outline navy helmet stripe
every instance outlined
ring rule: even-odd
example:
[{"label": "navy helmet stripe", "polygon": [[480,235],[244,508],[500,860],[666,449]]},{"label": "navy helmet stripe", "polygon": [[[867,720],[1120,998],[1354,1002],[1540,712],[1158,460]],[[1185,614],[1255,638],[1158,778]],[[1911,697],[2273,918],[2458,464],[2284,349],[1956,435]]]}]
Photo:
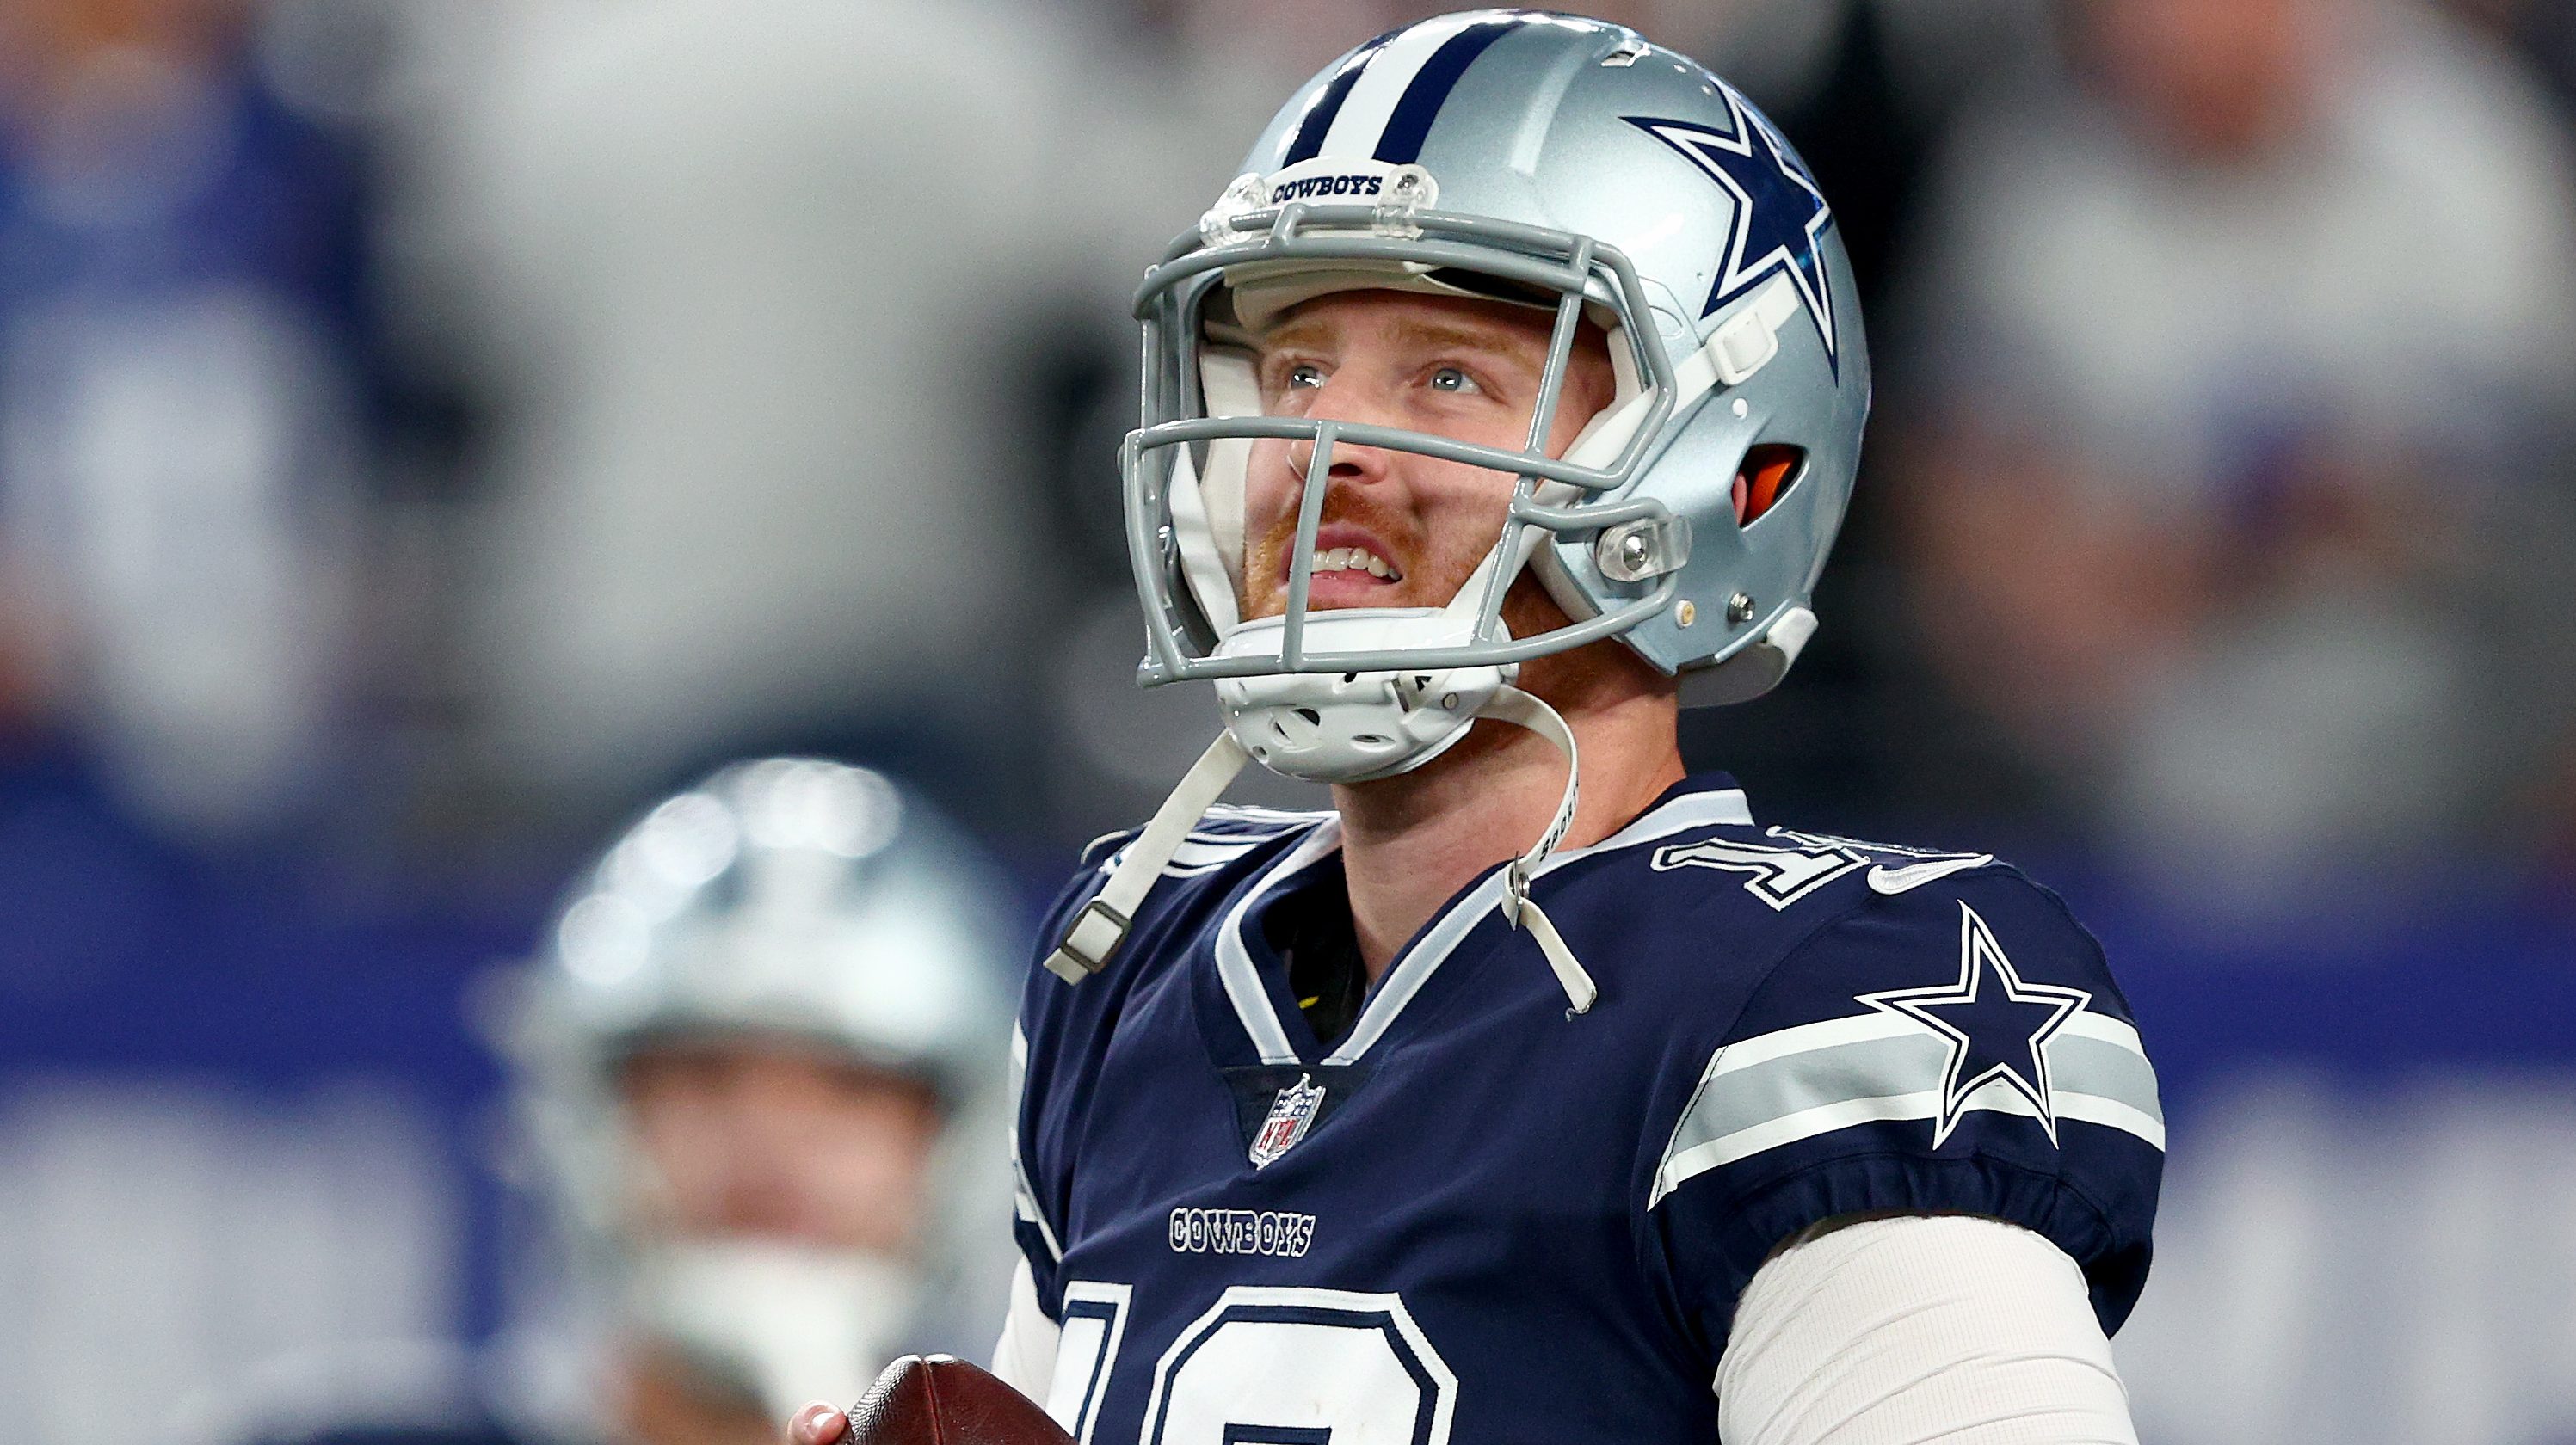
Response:
[{"label": "navy helmet stripe", "polygon": [[1409,164],[1418,160],[1427,135],[1439,111],[1470,64],[1497,39],[1527,22],[1519,19],[1504,19],[1470,26],[1448,40],[1424,64],[1391,113],[1374,155],[1377,160],[1391,164]]},{"label": "navy helmet stripe", "polygon": [[1332,78],[1310,106],[1280,163],[1284,166],[1315,158],[1346,99],[1367,65],[1397,32],[1390,32],[1362,45]]}]

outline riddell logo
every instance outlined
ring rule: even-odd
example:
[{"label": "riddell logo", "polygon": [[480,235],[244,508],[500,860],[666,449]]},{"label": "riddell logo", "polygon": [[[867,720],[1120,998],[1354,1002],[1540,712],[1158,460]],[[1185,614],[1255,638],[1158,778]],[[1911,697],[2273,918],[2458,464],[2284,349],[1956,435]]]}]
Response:
[{"label": "riddell logo", "polygon": [[1311,176],[1277,182],[1270,189],[1269,202],[1274,205],[1296,200],[1347,197],[1375,197],[1382,193],[1385,178],[1380,174],[1340,174]]}]

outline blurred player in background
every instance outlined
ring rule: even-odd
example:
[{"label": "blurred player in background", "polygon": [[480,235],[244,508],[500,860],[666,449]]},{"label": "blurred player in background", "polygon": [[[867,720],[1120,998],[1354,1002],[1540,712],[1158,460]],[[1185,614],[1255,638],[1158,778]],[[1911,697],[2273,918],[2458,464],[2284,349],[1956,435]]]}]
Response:
[{"label": "blurred player in background", "polygon": [[[1992,724],[1991,763],[1951,769],[2046,789],[2149,882],[2220,932],[2302,919],[2332,880],[2369,871],[2373,907],[2449,884],[2446,862],[2527,834],[2571,735],[2569,499],[2563,463],[2576,378],[2576,196],[2563,137],[2521,76],[2438,17],[2365,0],[2110,0],[2057,11],[2057,59],[1980,96],[1927,173],[1928,216],[1897,304],[1892,489],[1911,605],[1898,609],[1949,696]],[[2391,216],[2437,217],[2449,233],[2475,237],[2475,265],[2425,264],[2432,243]]]},{"label": "blurred player in background", "polygon": [[[958,834],[875,772],[813,759],[774,759],[732,766],[655,808],[606,854],[562,915],[508,1027],[522,1133],[564,1251],[564,1294],[464,1420],[331,1426],[272,1438],[338,1442],[618,1440],[646,1445],[766,1445],[785,1409],[818,1393],[850,1399],[898,1352],[971,1343],[999,1303],[1003,1280],[995,1249],[975,1250],[1007,1210],[1008,1188],[995,1157],[1006,1011],[1006,892]],[[559,1388],[607,1405],[570,1414],[546,1403]]]}]

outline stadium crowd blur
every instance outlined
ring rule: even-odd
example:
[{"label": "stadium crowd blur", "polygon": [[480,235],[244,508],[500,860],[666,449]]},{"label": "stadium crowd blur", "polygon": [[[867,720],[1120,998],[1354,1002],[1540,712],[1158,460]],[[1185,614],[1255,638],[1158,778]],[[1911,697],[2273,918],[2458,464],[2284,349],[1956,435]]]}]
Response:
[{"label": "stadium crowd blur", "polygon": [[[1028,917],[1082,840],[1144,815],[1217,726],[1199,692],[1140,693],[1113,450],[1134,409],[1126,294],[1147,259],[1221,189],[1270,105],[1334,53],[1432,7],[1387,0],[423,0],[7,0],[0,4],[0,1300],[0,1407],[16,1440],[66,1443],[150,1402],[208,1421],[280,1371],[323,1393],[504,1329],[519,1216],[492,1142],[497,1066],[471,1023],[477,978],[531,949],[574,862],[645,802],[728,758],[792,748],[871,761],[938,799],[1019,870]],[[1776,696],[1684,721],[1693,762],[1736,772],[1766,819],[2020,858],[2103,933],[2164,1069],[2175,1144],[2157,1278],[2120,1352],[2151,1440],[2576,1442],[2576,495],[2576,6],[2555,0],[1644,0],[1595,8],[1710,62],[1779,118],[1830,196],[1864,288],[1881,388],[1857,505],[1819,599],[1820,641]]]}]

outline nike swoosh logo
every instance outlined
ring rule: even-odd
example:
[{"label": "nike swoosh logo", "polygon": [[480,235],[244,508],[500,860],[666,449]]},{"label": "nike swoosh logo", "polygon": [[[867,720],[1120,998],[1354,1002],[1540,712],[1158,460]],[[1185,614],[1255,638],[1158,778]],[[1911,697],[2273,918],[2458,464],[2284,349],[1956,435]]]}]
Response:
[{"label": "nike swoosh logo", "polygon": [[1882,865],[1871,868],[1867,880],[1873,890],[1886,895],[1899,894],[1954,873],[1990,864],[1995,861],[1991,853],[1934,859],[1893,869]]}]

